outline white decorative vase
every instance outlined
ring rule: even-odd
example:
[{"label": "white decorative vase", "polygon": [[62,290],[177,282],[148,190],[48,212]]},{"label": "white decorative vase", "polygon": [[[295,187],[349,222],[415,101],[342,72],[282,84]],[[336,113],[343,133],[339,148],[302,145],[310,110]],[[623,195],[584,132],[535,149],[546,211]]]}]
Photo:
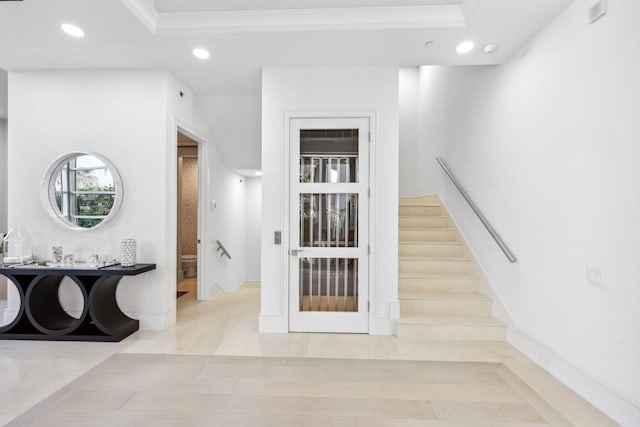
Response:
[{"label": "white decorative vase", "polygon": [[135,239],[125,239],[121,241],[120,250],[120,263],[122,267],[128,267],[135,266],[136,262],[136,243]]}]

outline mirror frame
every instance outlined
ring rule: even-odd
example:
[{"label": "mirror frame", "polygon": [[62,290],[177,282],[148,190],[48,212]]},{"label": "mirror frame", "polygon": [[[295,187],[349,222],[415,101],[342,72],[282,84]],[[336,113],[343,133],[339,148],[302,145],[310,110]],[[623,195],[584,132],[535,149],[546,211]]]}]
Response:
[{"label": "mirror frame", "polygon": [[[54,221],[59,224],[68,229],[76,231],[89,231],[98,229],[111,222],[118,212],[122,204],[124,193],[123,185],[121,177],[118,171],[110,161],[101,155],[91,152],[81,152],[79,151],[66,154],[59,157],[52,162],[44,174],[41,181],[41,201],[45,210]],[[112,174],[114,180],[115,198],[113,205],[107,216],[98,224],[89,228],[84,228],[70,222],[59,210],[55,198],[55,184],[57,175],[63,165],[73,158],[86,155],[93,156],[103,162]]]}]

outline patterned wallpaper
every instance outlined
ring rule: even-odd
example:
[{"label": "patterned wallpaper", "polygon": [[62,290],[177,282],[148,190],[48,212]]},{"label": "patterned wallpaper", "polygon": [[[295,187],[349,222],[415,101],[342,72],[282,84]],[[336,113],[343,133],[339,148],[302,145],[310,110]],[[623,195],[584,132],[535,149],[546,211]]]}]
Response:
[{"label": "patterned wallpaper", "polygon": [[182,230],[182,255],[197,255],[197,208],[198,186],[198,162],[197,158],[191,157],[183,157],[183,162],[182,169],[183,173],[182,178],[182,211],[183,215]]}]

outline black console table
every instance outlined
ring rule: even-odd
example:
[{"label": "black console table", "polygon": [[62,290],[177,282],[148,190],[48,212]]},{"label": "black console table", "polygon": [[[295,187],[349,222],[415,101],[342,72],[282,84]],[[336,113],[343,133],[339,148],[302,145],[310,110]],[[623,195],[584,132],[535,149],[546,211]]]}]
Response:
[{"label": "black console table", "polygon": [[[0,339],[7,340],[103,341],[115,342],[123,339],[139,329],[139,321],[128,317],[119,308],[116,299],[116,290],[122,276],[134,276],[155,269],[155,264],[137,264],[131,267],[124,267],[117,265],[102,268],[76,267],[68,268],[42,267],[34,265],[7,267],[0,267],[0,274],[6,277],[13,282],[20,296],[20,307],[17,315],[11,323],[0,327]],[[78,285],[84,300],[83,310],[79,318],[72,317],[62,308],[58,296],[59,287],[64,277],[68,277]]]}]

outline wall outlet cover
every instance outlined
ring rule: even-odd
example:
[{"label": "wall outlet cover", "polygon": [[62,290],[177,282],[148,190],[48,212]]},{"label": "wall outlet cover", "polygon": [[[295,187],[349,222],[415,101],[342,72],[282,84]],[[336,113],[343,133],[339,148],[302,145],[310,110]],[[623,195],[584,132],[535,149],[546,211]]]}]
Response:
[{"label": "wall outlet cover", "polygon": [[600,269],[591,267],[586,267],[586,282],[588,285],[600,288],[603,288],[602,279],[602,274]]}]

